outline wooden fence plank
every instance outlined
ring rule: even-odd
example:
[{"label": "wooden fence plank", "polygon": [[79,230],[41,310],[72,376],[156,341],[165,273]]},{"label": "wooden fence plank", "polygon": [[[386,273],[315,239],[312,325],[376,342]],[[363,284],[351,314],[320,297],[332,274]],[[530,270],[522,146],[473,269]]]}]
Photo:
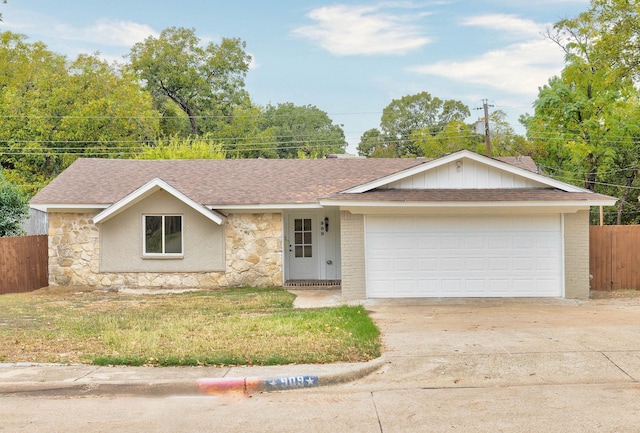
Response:
[{"label": "wooden fence plank", "polygon": [[591,290],[614,290],[625,289],[640,290],[640,265],[639,261],[640,255],[640,226],[636,225],[629,226],[590,226],[590,258]]},{"label": "wooden fence plank", "polygon": [[35,236],[11,237],[0,238],[0,294],[26,292],[35,290],[48,285],[48,238],[45,234]]}]

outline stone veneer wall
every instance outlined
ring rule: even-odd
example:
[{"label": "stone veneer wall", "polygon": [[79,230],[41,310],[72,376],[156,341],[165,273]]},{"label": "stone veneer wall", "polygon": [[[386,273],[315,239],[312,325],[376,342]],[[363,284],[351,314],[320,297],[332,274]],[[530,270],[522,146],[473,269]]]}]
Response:
[{"label": "stone veneer wall", "polygon": [[226,272],[172,273],[99,273],[99,227],[93,224],[92,219],[95,214],[49,213],[49,284],[54,285],[85,285],[99,287],[155,287],[178,288],[204,287],[211,288],[249,285],[257,287],[282,286],[282,214],[230,214],[225,224],[226,236]]},{"label": "stone veneer wall", "polygon": [[585,210],[572,214],[564,214],[564,248],[565,252],[564,257],[565,263],[565,298],[570,299],[589,299],[589,287],[590,283],[589,278],[589,211]]}]

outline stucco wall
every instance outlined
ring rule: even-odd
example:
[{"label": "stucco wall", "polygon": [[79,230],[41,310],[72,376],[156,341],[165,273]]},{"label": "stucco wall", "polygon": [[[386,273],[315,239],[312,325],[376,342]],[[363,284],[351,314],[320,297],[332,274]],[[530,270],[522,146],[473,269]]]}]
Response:
[{"label": "stucco wall", "polygon": [[[105,222],[99,226],[100,234],[100,272],[208,272],[225,270],[225,250],[224,227],[208,219],[165,191],[161,190]],[[144,258],[141,233],[144,214],[172,214],[181,215],[183,219],[183,256],[179,258]]]},{"label": "stucco wall", "polygon": [[[165,272],[153,271],[127,272],[100,272],[100,227],[92,223],[93,214],[50,213],[49,218],[49,282],[53,285],[86,285],[98,287],[231,287],[246,285],[261,287],[282,285],[282,219],[280,214],[230,214],[224,226],[226,255],[224,272]],[[137,238],[130,241],[138,243]]]},{"label": "stucco wall", "polygon": [[364,221],[364,216],[352,214],[343,210],[340,214],[341,218],[341,238],[342,260],[342,297],[345,299],[366,299],[366,294],[365,251]]},{"label": "stucco wall", "polygon": [[565,298],[572,299],[589,299],[589,211],[585,210],[572,214],[564,214],[564,221],[565,281]]}]

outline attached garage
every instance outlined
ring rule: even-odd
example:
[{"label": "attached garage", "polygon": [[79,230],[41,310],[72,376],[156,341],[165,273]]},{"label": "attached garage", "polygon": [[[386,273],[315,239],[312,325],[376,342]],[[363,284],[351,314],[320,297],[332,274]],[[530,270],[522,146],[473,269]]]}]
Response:
[{"label": "attached garage", "polygon": [[445,216],[394,216],[370,215],[365,218],[366,285],[368,298],[426,297],[559,297],[563,295],[562,215],[553,215]]},{"label": "attached garage", "polygon": [[592,206],[610,206],[615,204],[615,198],[598,194],[545,176],[529,157],[490,158],[467,151],[460,151],[345,190],[321,200],[321,206],[340,208],[342,263],[342,292],[345,299],[390,298],[520,297],[589,298],[589,215]]}]

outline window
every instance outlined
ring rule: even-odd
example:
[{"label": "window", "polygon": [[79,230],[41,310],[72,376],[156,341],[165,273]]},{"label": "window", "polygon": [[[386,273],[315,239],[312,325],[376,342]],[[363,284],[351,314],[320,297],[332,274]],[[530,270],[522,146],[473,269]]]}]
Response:
[{"label": "window", "polygon": [[143,218],[144,239],[143,246],[144,255],[159,256],[179,256],[183,254],[182,215],[145,215]]},{"label": "window", "polygon": [[312,258],[312,220],[309,218],[296,218],[294,221],[294,240],[295,258]]}]

